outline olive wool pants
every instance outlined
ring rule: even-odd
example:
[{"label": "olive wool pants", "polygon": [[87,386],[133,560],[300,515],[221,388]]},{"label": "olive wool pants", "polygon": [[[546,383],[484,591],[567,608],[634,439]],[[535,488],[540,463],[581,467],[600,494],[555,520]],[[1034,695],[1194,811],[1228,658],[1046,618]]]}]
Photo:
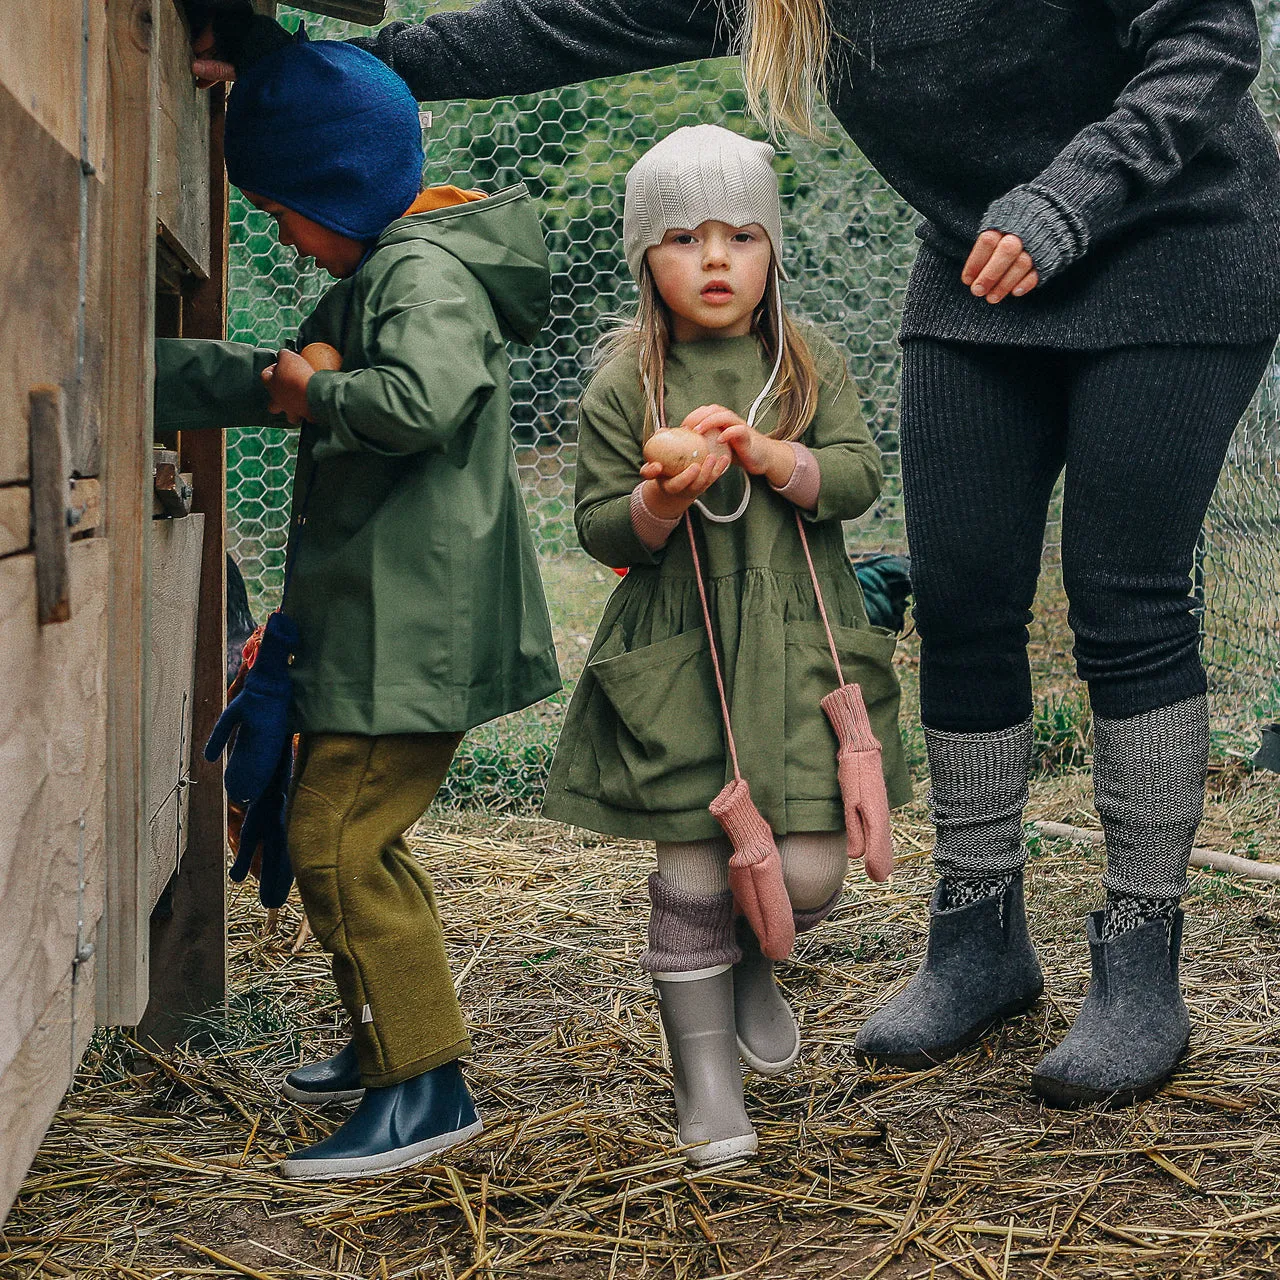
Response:
[{"label": "olive wool pants", "polygon": [[1138,346],[1088,352],[993,346],[914,338],[903,342],[901,441],[905,511],[921,654],[921,712],[926,727],[951,733],[990,733],[1023,723],[1033,710],[1027,628],[1038,580],[1048,508],[1056,480],[1065,467],[1061,553],[1078,674],[1088,683],[1094,715],[1125,720],[1205,693],[1190,578],[1197,538],[1231,437],[1265,371],[1274,341],[1242,346]]},{"label": "olive wool pants", "polygon": [[331,956],[335,982],[351,1021],[363,1084],[376,1088],[397,1084],[466,1054],[470,1045],[444,951],[441,925],[431,879],[408,849],[403,835],[426,811],[447,772],[461,734],[369,736],[314,733],[303,736],[296,765],[288,828],[289,847],[303,905],[318,942]]}]

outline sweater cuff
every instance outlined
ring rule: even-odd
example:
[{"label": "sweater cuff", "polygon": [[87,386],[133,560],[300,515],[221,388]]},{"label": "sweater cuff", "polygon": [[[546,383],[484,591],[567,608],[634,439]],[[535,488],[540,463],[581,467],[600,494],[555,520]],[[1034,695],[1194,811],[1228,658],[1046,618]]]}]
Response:
[{"label": "sweater cuff", "polygon": [[665,519],[653,514],[645,503],[642,495],[643,481],[632,492],[630,502],[630,513],[633,530],[640,541],[651,551],[656,551],[664,547],[674,529],[679,523],[679,518]]},{"label": "sweater cuff", "polygon": [[1088,228],[1078,214],[1067,209],[1048,194],[1031,186],[1021,186],[1014,189],[992,203],[984,213],[980,230],[992,229],[1019,237],[1031,259],[1042,286],[1087,252],[1089,244]]},{"label": "sweater cuff", "polygon": [[816,458],[805,445],[794,441],[788,442],[795,454],[795,466],[791,476],[783,486],[772,486],[775,492],[802,509],[812,511],[817,507],[821,481],[821,477]]}]

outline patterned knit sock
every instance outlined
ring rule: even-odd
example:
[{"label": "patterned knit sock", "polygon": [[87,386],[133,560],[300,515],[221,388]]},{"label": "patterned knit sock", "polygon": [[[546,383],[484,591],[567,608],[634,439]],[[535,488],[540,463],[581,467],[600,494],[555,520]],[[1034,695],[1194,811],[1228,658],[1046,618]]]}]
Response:
[{"label": "patterned knit sock", "polygon": [[942,903],[944,910],[958,908],[989,897],[1002,897],[1012,883],[1015,873],[1011,872],[999,876],[978,878],[969,877],[961,878],[946,876],[942,877],[943,891]]},{"label": "patterned knit sock", "polygon": [[1132,931],[1153,920],[1161,920],[1165,923],[1167,932],[1171,931],[1174,915],[1178,908],[1180,900],[1175,897],[1161,897],[1129,895],[1108,890],[1104,908],[1102,941],[1108,941]]}]

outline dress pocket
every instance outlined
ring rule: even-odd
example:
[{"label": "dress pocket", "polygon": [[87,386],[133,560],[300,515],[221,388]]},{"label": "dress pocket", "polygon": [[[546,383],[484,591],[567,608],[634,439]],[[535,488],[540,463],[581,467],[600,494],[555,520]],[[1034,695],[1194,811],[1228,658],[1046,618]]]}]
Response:
[{"label": "dress pocket", "polygon": [[576,750],[568,779],[569,787],[618,808],[648,812],[682,812],[706,806],[724,784],[726,749],[706,631],[698,628],[627,652],[612,636],[588,665],[583,677],[595,683],[587,716],[590,726]]},{"label": "dress pocket", "polygon": [[[835,735],[819,703],[839,684],[825,630],[819,621],[787,624],[785,649],[786,722],[785,727],[785,764],[788,799],[828,800],[837,795]],[[884,750],[886,776],[901,760],[901,743],[898,729],[899,685],[892,663],[897,641],[894,634],[875,627],[854,628],[834,625],[832,630],[846,681],[860,685],[872,727]]]}]

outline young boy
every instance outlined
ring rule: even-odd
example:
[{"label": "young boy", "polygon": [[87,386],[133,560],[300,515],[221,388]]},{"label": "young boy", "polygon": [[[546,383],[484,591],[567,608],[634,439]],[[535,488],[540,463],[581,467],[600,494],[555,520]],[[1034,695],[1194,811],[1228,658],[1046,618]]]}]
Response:
[{"label": "young boy", "polygon": [[316,372],[296,353],[215,341],[161,340],[157,355],[156,425],[158,430],[301,423],[284,611],[301,634],[291,674],[293,727],[302,734],[288,819],[288,844],[307,917],[326,951],[353,1028],[352,1042],[331,1060],[293,1072],[284,1084],[288,1097],[313,1102],[360,1097],[358,1109],[329,1139],[293,1153],[281,1166],[286,1178],[363,1176],[420,1163],[482,1129],[456,1062],[470,1046],[450,977],[432,885],[402,837],[429,806],[465,730],[543,698],[560,687],[549,622],[511,448],[506,338],[530,342],[548,314],[550,281],[544,244],[528,193],[520,186],[486,197],[450,188],[420,190],[423,158],[418,107],[399,78],[370,54],[340,43],[302,41],[276,49],[241,71],[226,114],[225,151],[229,179],[277,223],[279,238],[338,278],[300,329],[298,345],[327,342],[341,354],[341,370]]}]

